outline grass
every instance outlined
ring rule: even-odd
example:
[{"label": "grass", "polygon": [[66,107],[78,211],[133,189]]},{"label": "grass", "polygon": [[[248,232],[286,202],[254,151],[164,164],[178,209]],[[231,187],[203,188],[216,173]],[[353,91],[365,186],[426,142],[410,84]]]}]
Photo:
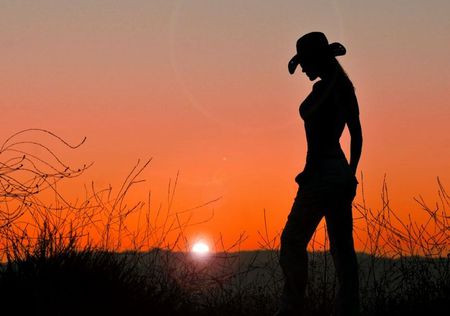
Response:
[{"label": "grass", "polygon": [[[219,251],[200,260],[187,251],[188,242],[184,234],[185,228],[212,219],[208,217],[196,222],[191,221],[192,212],[214,203],[217,199],[180,212],[173,212],[171,208],[178,180],[178,174],[173,184],[169,182],[167,208],[151,209],[151,191],[147,197],[147,203],[141,202],[129,205],[126,196],[134,185],[141,182],[138,178],[151,159],[135,165],[117,193],[113,194],[112,188],[98,189],[92,184],[82,202],[70,203],[58,192],[56,185],[61,180],[81,175],[90,165],[72,169],[46,145],[35,141],[21,141],[16,138],[30,133],[45,134],[74,150],[84,142],[74,146],[48,131],[36,129],[29,129],[12,135],[0,148],[0,192],[2,197],[0,212],[0,291],[3,313],[14,315],[234,315],[270,315],[275,311],[283,282],[278,260],[279,235],[270,236],[267,230],[267,218],[264,211],[265,228],[260,233],[260,249],[256,251],[239,251],[244,235],[240,236],[233,245],[227,246],[220,242],[216,246]],[[360,266],[360,290],[363,315],[418,315],[443,312],[450,309],[450,271],[448,210],[450,198],[438,178],[438,202],[434,208],[429,208],[420,197],[416,200],[421,211],[427,215],[427,220],[419,225],[411,216],[404,222],[390,206],[387,184],[384,180],[381,197],[383,206],[375,211],[365,204],[363,180],[362,185],[362,203],[354,204],[355,224],[355,236],[365,245],[358,257]],[[307,293],[307,308],[310,315],[329,315],[337,283],[327,241],[314,237],[310,245],[310,278]],[[52,205],[39,201],[39,191],[54,190],[56,202]],[[25,150],[30,146],[44,148],[48,156],[45,160]],[[139,225],[133,226],[137,218]]]}]

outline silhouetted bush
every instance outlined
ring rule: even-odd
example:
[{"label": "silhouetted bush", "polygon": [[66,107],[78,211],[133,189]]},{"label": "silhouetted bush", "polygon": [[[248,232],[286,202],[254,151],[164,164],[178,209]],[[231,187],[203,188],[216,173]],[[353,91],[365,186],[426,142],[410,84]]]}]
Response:
[{"label": "silhouetted bush", "polygon": [[[178,179],[178,173],[172,188],[170,183],[167,209],[151,210],[150,193],[147,205],[143,202],[132,204],[126,203],[127,194],[133,185],[142,181],[137,178],[150,161],[139,167],[139,161],[126,178],[117,194],[112,194],[112,188],[97,190],[93,184],[80,205],[68,203],[55,187],[58,180],[79,175],[86,167],[72,170],[46,146],[56,163],[44,165],[51,169],[46,171],[37,164],[44,161],[16,147],[20,145],[38,143],[14,141],[15,136],[34,131],[46,133],[75,149],[51,132],[32,129],[13,134],[0,149],[0,154],[12,153],[13,157],[6,159],[0,167],[0,193],[3,198],[0,209],[0,281],[1,315],[153,315],[258,316],[271,315],[276,309],[283,282],[283,277],[278,263],[279,233],[272,236],[268,233],[266,211],[264,210],[264,232],[260,233],[260,251],[238,251],[245,235],[241,235],[233,245],[226,247],[219,240],[216,252],[200,260],[189,253],[189,244],[184,234],[185,227],[210,220],[212,216],[195,223],[190,222],[192,213],[218,199],[176,212],[171,209]],[[386,180],[382,188],[382,209],[373,210],[365,205],[364,183],[361,178],[362,203],[355,203],[355,238],[361,241],[365,248],[358,255],[360,270],[360,289],[363,315],[372,316],[443,314],[450,309],[450,236],[447,210],[450,206],[450,198],[438,178],[439,200],[434,209],[430,209],[422,199],[415,199],[428,218],[421,226],[410,217],[405,221],[390,207]],[[307,315],[329,315],[337,282],[327,240],[318,240],[315,235],[310,245],[309,260],[310,271],[306,299]],[[45,204],[38,199],[38,193],[46,189],[54,189],[57,200],[54,206]],[[132,215],[138,215],[139,224],[136,228],[130,224]]]}]

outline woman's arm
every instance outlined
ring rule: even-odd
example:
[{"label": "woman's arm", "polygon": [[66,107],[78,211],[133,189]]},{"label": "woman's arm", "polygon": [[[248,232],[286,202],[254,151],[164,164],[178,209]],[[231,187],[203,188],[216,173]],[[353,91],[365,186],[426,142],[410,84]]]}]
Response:
[{"label": "woman's arm", "polygon": [[359,106],[358,102],[353,86],[349,89],[342,89],[346,92],[342,101],[345,106],[345,118],[350,134],[351,138],[350,145],[350,160],[349,164],[354,175],[356,175],[357,167],[361,156],[363,139],[362,138],[362,130],[359,115]]},{"label": "woman's arm", "polygon": [[362,137],[362,130],[359,118],[359,115],[353,115],[347,122],[347,123],[351,138],[350,147],[350,166],[352,171],[355,176],[357,168],[361,155],[363,138]]}]

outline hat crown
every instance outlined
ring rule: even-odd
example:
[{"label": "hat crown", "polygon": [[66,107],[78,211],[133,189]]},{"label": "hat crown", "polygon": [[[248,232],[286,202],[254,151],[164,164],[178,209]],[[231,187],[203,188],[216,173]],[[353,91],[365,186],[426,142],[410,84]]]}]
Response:
[{"label": "hat crown", "polygon": [[327,39],[324,33],[320,32],[311,32],[304,35],[298,39],[296,46],[298,54],[321,54],[325,53],[329,51],[329,44]]}]

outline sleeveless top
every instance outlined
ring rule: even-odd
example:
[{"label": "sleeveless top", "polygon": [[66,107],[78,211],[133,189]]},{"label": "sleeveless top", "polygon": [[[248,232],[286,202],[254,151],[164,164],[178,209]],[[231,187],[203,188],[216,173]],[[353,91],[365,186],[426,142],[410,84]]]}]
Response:
[{"label": "sleeveless top", "polygon": [[335,76],[326,80],[321,80],[315,83],[311,92],[301,104],[299,110],[300,116],[304,121],[307,143],[307,165],[326,159],[346,159],[339,141],[344,129],[346,123],[354,116],[358,116],[359,112],[358,105],[353,87],[350,81],[346,78],[339,80]]}]

